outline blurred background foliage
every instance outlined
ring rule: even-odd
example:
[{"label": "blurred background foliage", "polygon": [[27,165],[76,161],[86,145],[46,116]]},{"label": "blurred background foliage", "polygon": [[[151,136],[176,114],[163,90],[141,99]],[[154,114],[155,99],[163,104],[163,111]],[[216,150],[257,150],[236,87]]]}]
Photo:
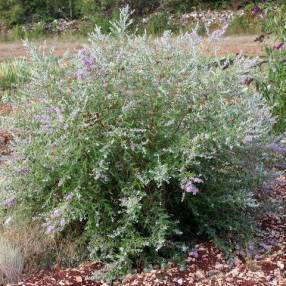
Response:
[{"label": "blurred background foliage", "polygon": [[95,17],[100,18],[98,15],[110,16],[121,7],[128,4],[135,10],[135,16],[144,16],[157,11],[164,12],[168,11],[174,13],[183,13],[191,11],[195,7],[200,9],[209,8],[217,9],[220,8],[230,8],[237,9],[250,2],[254,2],[255,1],[243,0],[205,0],[201,1],[195,0],[115,0],[0,0],[0,20],[3,26],[10,28],[16,25],[38,21],[50,21],[56,19],[70,19],[68,20],[80,19],[88,17]]}]

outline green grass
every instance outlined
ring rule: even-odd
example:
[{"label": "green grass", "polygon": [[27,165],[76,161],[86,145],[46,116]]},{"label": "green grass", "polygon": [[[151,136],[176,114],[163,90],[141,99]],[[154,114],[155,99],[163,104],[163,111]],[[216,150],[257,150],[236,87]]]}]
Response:
[{"label": "green grass", "polygon": [[22,59],[16,59],[12,60],[9,60],[0,64],[0,90],[3,91],[12,89],[16,88],[19,84],[26,82],[29,76],[29,71],[28,66],[26,61]]}]

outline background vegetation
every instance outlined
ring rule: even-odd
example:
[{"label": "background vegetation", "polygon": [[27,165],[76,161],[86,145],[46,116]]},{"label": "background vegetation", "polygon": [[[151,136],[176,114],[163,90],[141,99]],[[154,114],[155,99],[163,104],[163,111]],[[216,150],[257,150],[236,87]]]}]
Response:
[{"label": "background vegetation", "polygon": [[134,1],[112,0],[61,0],[57,1],[43,0],[1,0],[0,5],[0,18],[6,25],[10,27],[17,24],[22,24],[34,21],[50,21],[54,19],[64,18],[70,20],[93,16],[99,13],[107,14],[111,15],[121,7],[127,4],[136,11],[136,15],[140,15],[142,16],[153,12],[158,9],[165,9],[177,12],[186,12],[192,9],[195,5],[198,6],[206,4],[213,6],[221,6],[232,3],[234,1],[213,1],[209,0],[201,1],[189,1],[167,0],[149,0],[145,1],[139,0]]},{"label": "background vegetation", "polygon": [[[213,0],[197,1],[159,0],[145,1],[138,0],[134,1],[118,0],[113,1],[107,0],[63,0],[57,1],[43,0],[34,0],[30,1],[20,0],[1,0],[0,5],[0,20],[3,39],[11,39],[36,38],[48,34],[57,34],[68,30],[86,36],[93,28],[95,24],[101,26],[104,32],[108,32],[110,28],[109,20],[118,18],[118,9],[128,3],[134,12],[134,20],[139,31],[147,28],[148,33],[159,34],[168,29],[173,32],[177,32],[182,29],[189,29],[194,28],[195,24],[186,27],[178,20],[181,15],[195,10],[220,9],[230,9],[236,11],[249,5],[248,13],[251,10],[253,3],[260,1],[241,0],[217,1]],[[255,22],[251,12],[245,15],[235,16],[232,24],[229,30],[232,33],[242,32],[246,33],[257,32],[261,30],[260,20]]]}]

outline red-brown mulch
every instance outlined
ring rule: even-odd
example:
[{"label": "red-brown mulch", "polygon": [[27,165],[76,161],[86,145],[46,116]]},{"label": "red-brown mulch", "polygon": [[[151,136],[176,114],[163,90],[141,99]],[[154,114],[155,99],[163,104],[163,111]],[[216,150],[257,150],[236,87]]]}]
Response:
[{"label": "red-brown mulch", "polygon": [[12,135],[8,132],[5,130],[1,130],[0,128],[0,156],[2,155],[6,155],[10,153],[10,151],[9,144],[12,139]]},{"label": "red-brown mulch", "polygon": [[13,111],[13,106],[9,103],[5,103],[7,104],[1,104],[0,107],[0,116],[3,116],[8,114]]},{"label": "red-brown mulch", "polygon": [[[7,131],[2,129],[0,129],[0,156],[9,154],[10,150],[9,148],[9,144],[12,139],[12,135]],[[7,103],[8,104],[4,104],[0,105],[0,117],[3,116],[7,115],[13,111],[13,109],[12,105]]]},{"label": "red-brown mulch", "polygon": [[93,262],[83,264],[76,269],[70,268],[62,270],[57,268],[56,267],[53,271],[49,270],[43,270],[28,278],[25,282],[21,282],[17,285],[28,286],[36,285],[51,286],[58,285],[62,286],[66,285],[75,286],[79,286],[83,285],[90,286],[98,286],[103,284],[100,282],[95,282],[90,279],[94,271],[98,270],[101,266],[97,263]]}]

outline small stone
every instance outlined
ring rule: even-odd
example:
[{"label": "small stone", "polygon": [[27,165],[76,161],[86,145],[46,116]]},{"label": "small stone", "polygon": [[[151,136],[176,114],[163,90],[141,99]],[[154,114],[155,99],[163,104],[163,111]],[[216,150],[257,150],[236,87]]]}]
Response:
[{"label": "small stone", "polygon": [[277,266],[278,266],[280,270],[284,270],[285,266],[283,262],[279,261],[277,262]]},{"label": "small stone", "polygon": [[234,269],[229,273],[233,275],[231,276],[237,276],[239,274],[239,270],[236,268]]},{"label": "small stone", "polygon": [[215,269],[220,270],[222,270],[224,267],[224,265],[219,263],[216,263],[215,265]]},{"label": "small stone", "polygon": [[83,281],[82,277],[80,276],[76,276],[75,279],[77,283],[82,283]]},{"label": "small stone", "polygon": [[220,271],[216,270],[210,270],[209,272],[208,270],[208,275],[209,277],[214,276],[220,273]]},{"label": "small stone", "polygon": [[205,276],[203,272],[199,270],[197,270],[195,274],[197,279],[203,279]]}]

